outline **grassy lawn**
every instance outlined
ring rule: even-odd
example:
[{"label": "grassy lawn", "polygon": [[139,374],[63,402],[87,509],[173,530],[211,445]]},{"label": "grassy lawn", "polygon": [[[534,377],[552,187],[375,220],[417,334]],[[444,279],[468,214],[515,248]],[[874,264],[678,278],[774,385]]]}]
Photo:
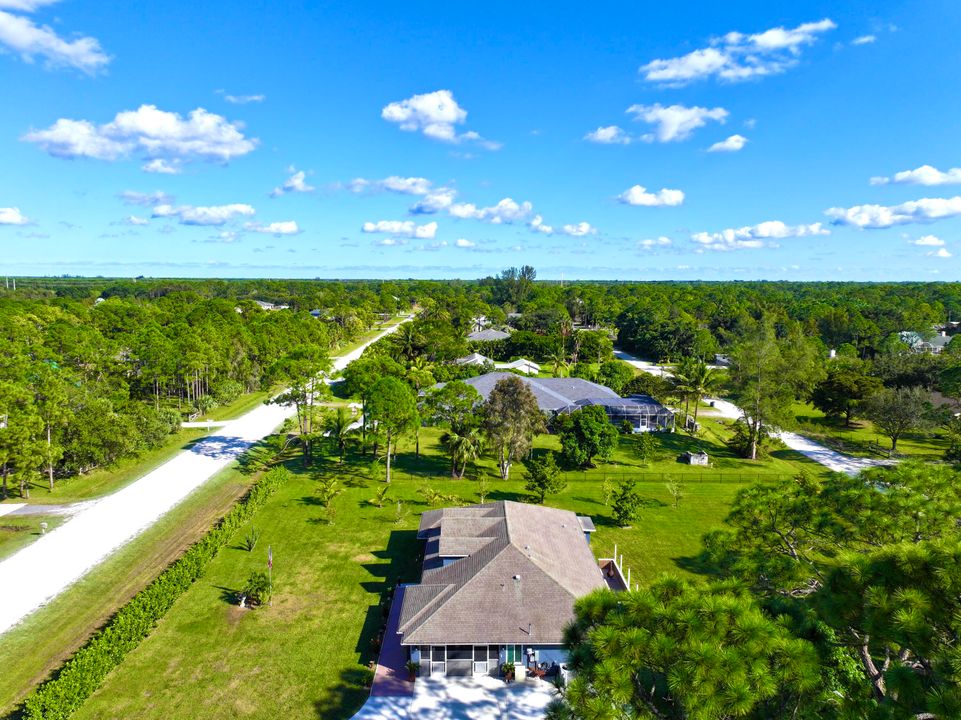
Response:
[{"label": "grassy lawn", "polygon": [[29,544],[41,536],[41,522],[47,522],[47,531],[51,531],[63,522],[65,517],[57,515],[8,516],[0,517],[0,560],[11,555],[23,547]]},{"label": "grassy lawn", "polygon": [[[0,715],[8,710],[75,650],[124,602],[141,589],[210,527],[244,491],[251,479],[231,468],[217,475],[137,538],[129,543],[44,607],[32,614],[22,623],[0,637],[0,658],[4,658],[3,671],[0,675]],[[10,518],[0,518],[1,525]]]},{"label": "grassy lawn", "polygon": [[[512,480],[450,480],[436,430],[421,432],[421,458],[415,458],[410,446],[404,447],[387,500],[380,509],[369,502],[381,484],[368,477],[369,457],[350,456],[344,466],[326,458],[310,473],[293,463],[294,480],[268,501],[251,524],[261,532],[259,544],[252,554],[239,547],[248,528],[240,528],[233,544],[215,559],[206,575],[181,598],[151,636],[131,654],[75,717],[82,718],[133,717],[162,718],[192,715],[208,718],[349,718],[367,696],[362,683],[363,667],[373,656],[370,641],[383,624],[382,593],[398,582],[417,580],[419,547],[414,535],[421,512],[428,508],[420,491],[426,485],[451,497],[448,502],[476,503],[485,484],[487,499],[525,500],[521,467],[514,468]],[[645,583],[665,570],[685,574],[689,559],[699,551],[701,534],[720,525],[741,482],[714,482],[696,469],[673,463],[674,445],[664,449],[664,456],[646,469],[628,457],[627,437],[618,452],[619,468],[645,473],[637,491],[645,498],[640,516],[631,529],[616,528],[603,498],[603,479],[610,471],[608,465],[571,477],[566,489],[547,503],[592,516],[599,529],[592,543],[597,556],[610,556],[616,543],[635,582]],[[229,601],[251,572],[265,569],[267,546],[273,548],[275,593],[272,607],[251,611],[238,608]],[[343,492],[334,500],[333,519],[318,501],[316,491],[320,477],[337,477]],[[745,477],[772,476],[797,466],[789,460],[778,458],[750,465]],[[675,510],[658,472],[684,473],[684,496]],[[719,450],[718,462],[743,471],[745,462],[729,458]],[[487,476],[493,464],[486,459],[474,476]],[[539,447],[555,446],[556,438],[543,437]]]},{"label": "grassy lawn", "polygon": [[[848,454],[863,456],[873,456],[886,455],[890,447],[890,440],[876,429],[870,421],[858,418],[853,421],[851,427],[845,427],[842,421],[836,421],[828,418],[818,409],[807,403],[796,403],[794,409],[800,428],[803,434]],[[930,431],[909,433],[899,439],[897,449],[899,456],[907,456],[913,459],[929,461],[941,460],[949,444],[944,431],[939,428]]]}]

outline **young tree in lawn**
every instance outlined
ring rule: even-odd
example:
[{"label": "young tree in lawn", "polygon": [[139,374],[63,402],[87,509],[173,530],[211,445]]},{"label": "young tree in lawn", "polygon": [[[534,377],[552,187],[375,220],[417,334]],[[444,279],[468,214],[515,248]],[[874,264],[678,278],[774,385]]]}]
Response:
[{"label": "young tree in lawn", "polygon": [[398,378],[388,376],[380,379],[372,386],[368,403],[368,412],[372,421],[376,423],[380,431],[384,433],[386,446],[385,463],[387,485],[391,482],[391,459],[398,437],[415,429],[420,422],[414,393],[407,384]]},{"label": "young tree in lawn", "polygon": [[514,375],[498,381],[492,390],[484,406],[484,427],[490,443],[496,454],[501,479],[509,479],[511,465],[529,452],[535,435],[545,430],[545,419],[533,393],[524,381]]},{"label": "young tree in lawn", "polygon": [[839,358],[828,365],[826,377],[814,386],[811,396],[811,403],[828,416],[834,418],[843,418],[845,426],[850,426],[853,419],[859,412],[863,400],[881,390],[883,386],[880,379],[868,374],[869,364],[857,359]]},{"label": "young tree in lawn", "polygon": [[635,454],[645,467],[649,465],[657,450],[658,442],[653,433],[649,432],[642,432],[637,437],[634,443]]},{"label": "young tree in lawn", "polygon": [[863,408],[864,415],[887,437],[891,440],[891,453],[896,452],[898,441],[905,433],[930,426],[932,413],[930,394],[921,387],[885,389],[871,396],[864,401]]},{"label": "young tree in lawn", "polygon": [[642,501],[640,495],[635,491],[636,481],[632,479],[627,479],[620,483],[613,495],[611,503],[614,520],[619,527],[628,527],[637,516]]},{"label": "young tree in lawn", "polygon": [[441,439],[450,456],[452,477],[462,477],[467,465],[479,456],[483,439],[480,430],[483,399],[474,387],[458,380],[449,382],[444,385],[429,392],[425,402],[425,411],[431,422],[447,427],[448,431],[443,434]]},{"label": "young tree in lawn", "polygon": [[645,590],[624,593],[596,592],[575,602],[575,618],[564,634],[574,675],[564,695],[576,718],[649,718],[659,720],[815,717],[798,714],[820,690],[819,658],[813,643],[793,637],[784,624],[768,616],[748,593],[732,584],[693,584],[668,575]]},{"label": "young tree in lawn", "polygon": [[566,486],[566,482],[560,476],[560,469],[556,462],[554,451],[548,451],[542,455],[532,457],[524,460],[526,471],[526,490],[534,495],[538,504],[543,504],[547,495],[554,495],[562,491]]},{"label": "young tree in lawn", "polygon": [[317,402],[330,392],[322,376],[330,368],[330,362],[326,352],[314,345],[300,345],[279,360],[273,368],[274,377],[288,385],[288,389],[270,401],[271,404],[295,405],[301,441],[304,453],[304,464],[309,465],[312,461],[312,445]]},{"label": "young tree in lawn", "polygon": [[618,438],[617,429],[611,424],[603,407],[594,405],[581,408],[571,413],[559,416],[554,423],[561,442],[563,458],[568,464],[579,467],[594,467],[593,461],[594,457],[609,458],[617,446]]}]

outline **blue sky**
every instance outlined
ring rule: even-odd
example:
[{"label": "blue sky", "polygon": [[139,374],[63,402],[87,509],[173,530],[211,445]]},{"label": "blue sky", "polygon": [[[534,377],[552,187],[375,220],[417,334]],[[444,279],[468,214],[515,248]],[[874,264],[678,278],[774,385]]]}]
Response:
[{"label": "blue sky", "polygon": [[955,2],[611,3],[600,8],[572,3],[97,3],[86,0],[0,0],[0,237],[2,273],[250,277],[480,277],[510,265],[533,264],[542,278],[659,279],[956,279],[961,249],[961,95],[957,91],[961,5]]}]

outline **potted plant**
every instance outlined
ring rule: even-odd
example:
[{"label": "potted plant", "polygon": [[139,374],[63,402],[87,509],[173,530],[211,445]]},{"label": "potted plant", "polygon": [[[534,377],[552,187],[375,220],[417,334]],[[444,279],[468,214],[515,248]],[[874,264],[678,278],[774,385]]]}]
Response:
[{"label": "potted plant", "polygon": [[414,682],[420,665],[412,660],[409,660],[405,666],[408,672],[408,679],[410,682]]},{"label": "potted plant", "polygon": [[504,662],[501,667],[501,671],[506,683],[510,683],[514,680],[515,672],[515,664],[512,662]]}]

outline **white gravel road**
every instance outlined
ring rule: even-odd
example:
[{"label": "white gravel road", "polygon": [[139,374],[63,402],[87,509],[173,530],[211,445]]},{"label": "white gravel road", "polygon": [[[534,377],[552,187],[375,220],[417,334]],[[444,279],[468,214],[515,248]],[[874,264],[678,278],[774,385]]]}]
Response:
[{"label": "white gravel road", "polygon": [[[8,590],[0,593],[0,634],[8,630],[80,578],[116,550],[149,527],[163,515],[221,470],[232,464],[246,449],[272,432],[295,412],[292,406],[261,405],[184,451],[132,484],[85,507],[67,522],[0,563],[0,587]],[[332,374],[336,374],[361,355],[366,346],[393,332],[399,324],[387,329],[366,344],[334,361]]]},{"label": "white gravel road", "polygon": [[[788,447],[834,471],[854,475],[867,468],[890,464],[888,461],[849,456],[824,446],[796,433],[783,431],[776,435]],[[670,370],[647,361],[641,360],[621,350],[616,350],[615,355],[620,359],[647,373],[663,377],[671,377]],[[730,419],[738,419],[744,416],[743,411],[731,402],[717,398],[704,398],[709,402],[713,402],[714,415]]]}]

